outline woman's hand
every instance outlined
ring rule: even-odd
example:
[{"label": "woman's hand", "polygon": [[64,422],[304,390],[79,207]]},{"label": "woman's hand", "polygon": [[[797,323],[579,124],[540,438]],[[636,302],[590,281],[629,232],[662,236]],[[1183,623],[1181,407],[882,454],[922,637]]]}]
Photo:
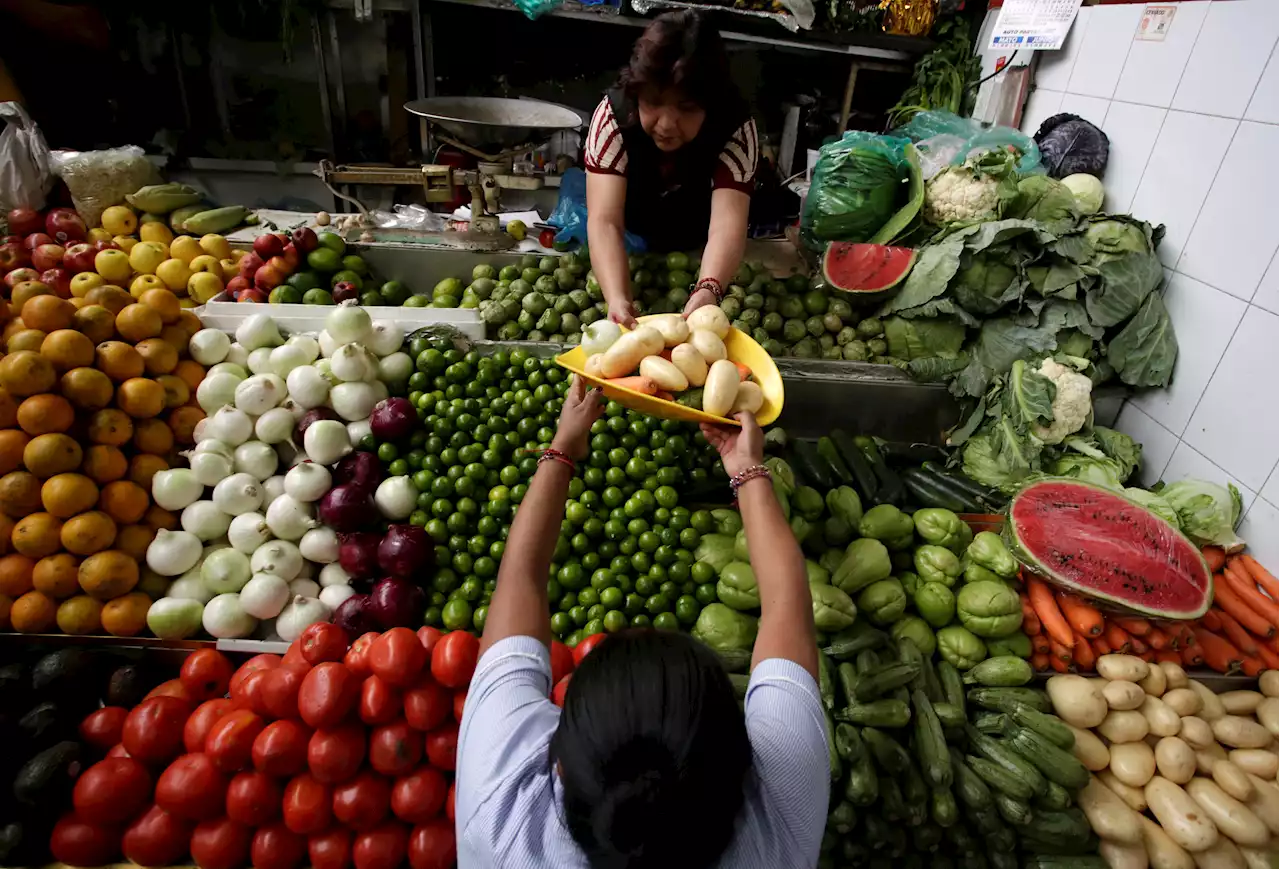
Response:
[{"label": "woman's hand", "polygon": [[574,375],[562,409],[552,447],[579,461],[587,456],[590,428],[603,412],[602,392],[599,388],[586,389],[586,382],[579,375]]},{"label": "woman's hand", "polygon": [[714,293],[709,288],[703,288],[695,291],[689,299],[682,313],[683,316],[687,318],[691,313],[701,307],[708,305],[717,305],[718,301]]},{"label": "woman's hand", "polygon": [[609,320],[628,329],[633,329],[637,327],[636,317],[637,313],[633,301],[628,298],[609,301]]},{"label": "woman's hand", "polygon": [[752,413],[740,412],[735,416],[741,423],[741,429],[725,426],[701,423],[700,428],[704,436],[720,455],[726,471],[731,477],[750,467],[763,463],[763,434]]}]

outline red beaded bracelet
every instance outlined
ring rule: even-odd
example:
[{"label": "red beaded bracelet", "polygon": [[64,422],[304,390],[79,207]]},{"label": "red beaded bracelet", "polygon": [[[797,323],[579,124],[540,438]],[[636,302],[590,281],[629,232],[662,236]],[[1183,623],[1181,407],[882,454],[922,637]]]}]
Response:
[{"label": "red beaded bracelet", "polygon": [[770,478],[771,474],[770,470],[763,464],[758,464],[749,467],[731,477],[729,483],[735,497],[742,485],[752,479],[760,477]]},{"label": "red beaded bracelet", "polygon": [[699,290],[706,289],[710,290],[716,298],[718,302],[723,300],[725,293],[724,289],[719,281],[712,277],[704,277],[699,279],[695,287],[695,293]]},{"label": "red beaded bracelet", "polygon": [[551,448],[547,448],[536,461],[539,465],[547,461],[553,461],[561,463],[569,467],[572,471],[576,472],[576,462],[564,452]]}]

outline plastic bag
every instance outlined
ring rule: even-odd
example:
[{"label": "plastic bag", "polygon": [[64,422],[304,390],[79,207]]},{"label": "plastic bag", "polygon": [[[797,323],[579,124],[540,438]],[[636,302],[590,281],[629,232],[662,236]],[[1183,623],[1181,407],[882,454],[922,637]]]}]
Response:
[{"label": "plastic bag", "polygon": [[947,165],[961,165],[971,158],[991,150],[1014,147],[1021,155],[1016,168],[1019,175],[1038,174],[1045,172],[1041,152],[1036,140],[1010,127],[1000,126],[989,127],[971,118],[963,118],[944,110],[927,110],[915,114],[909,122],[892,131],[893,135],[906,137],[912,140],[920,153],[921,167],[926,180],[941,172]]},{"label": "plastic bag", "polygon": [[119,148],[87,152],[61,151],[51,154],[52,171],[64,180],[70,192],[75,208],[89,228],[100,226],[101,213],[107,208],[125,202],[125,196],[147,185],[161,182],[158,171],[146,158],[142,149],[136,146],[128,146]]},{"label": "plastic bag", "polygon": [[1109,139],[1103,131],[1090,122],[1074,114],[1062,113],[1046,119],[1035,134],[1035,141],[1039,144],[1047,172],[1052,178],[1063,178],[1072,174],[1085,173],[1100,177],[1104,173],[1109,157]]},{"label": "plastic bag", "polygon": [[45,204],[45,197],[52,184],[49,150],[41,131],[22,106],[15,102],[2,102],[0,106],[0,118],[5,122],[0,128],[0,213],[21,207],[42,210]]},{"label": "plastic bag", "polygon": [[[558,230],[554,240],[558,243],[576,242],[587,245],[586,173],[581,169],[574,167],[566,170],[562,176],[557,204],[546,223]],[[624,232],[624,242],[629,253],[644,253],[648,247],[641,237],[628,232]]]},{"label": "plastic bag", "polygon": [[907,154],[912,144],[906,139],[851,130],[839,140],[822,146],[803,208],[800,225],[801,237],[809,248],[820,251],[828,241],[864,242],[876,240],[876,236],[904,206],[909,206],[915,199],[912,181],[913,165]]}]

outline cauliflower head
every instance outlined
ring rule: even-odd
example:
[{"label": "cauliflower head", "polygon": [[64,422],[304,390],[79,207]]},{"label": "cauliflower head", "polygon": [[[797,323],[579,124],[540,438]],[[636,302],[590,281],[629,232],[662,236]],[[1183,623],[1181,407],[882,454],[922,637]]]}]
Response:
[{"label": "cauliflower head", "polygon": [[1052,405],[1054,420],[1047,426],[1034,426],[1035,436],[1047,444],[1059,444],[1068,436],[1080,430],[1088,420],[1092,410],[1091,395],[1092,383],[1090,378],[1069,367],[1047,357],[1039,366],[1038,373],[1052,381],[1057,389]]},{"label": "cauliflower head", "polygon": [[1000,201],[998,179],[963,166],[951,166],[932,179],[926,186],[922,217],[929,223],[940,225],[961,221],[974,221],[990,219],[996,217]]}]

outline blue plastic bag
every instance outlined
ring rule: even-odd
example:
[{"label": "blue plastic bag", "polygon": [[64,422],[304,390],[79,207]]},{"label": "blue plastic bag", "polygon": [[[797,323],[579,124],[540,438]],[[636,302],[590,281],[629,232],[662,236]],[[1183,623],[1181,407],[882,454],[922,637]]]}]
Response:
[{"label": "blue plastic bag", "polygon": [[[562,177],[557,205],[546,222],[558,230],[554,240],[559,243],[577,242],[582,245],[588,244],[587,229],[586,174],[582,169],[574,167],[566,170]],[[624,242],[629,253],[644,253],[648,246],[642,238],[629,232],[624,232]]]}]

